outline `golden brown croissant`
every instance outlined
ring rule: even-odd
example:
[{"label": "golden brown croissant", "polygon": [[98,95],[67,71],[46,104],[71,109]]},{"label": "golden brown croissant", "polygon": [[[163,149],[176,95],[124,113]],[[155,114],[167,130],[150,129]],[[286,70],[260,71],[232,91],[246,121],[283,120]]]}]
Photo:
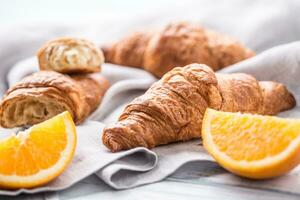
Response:
[{"label": "golden brown croissant", "polygon": [[157,82],[153,84],[145,94],[133,100],[125,109],[121,115],[118,122],[104,129],[102,139],[105,146],[113,152],[141,146],[149,148],[164,144],[180,141],[184,141],[201,137],[201,126],[204,113],[207,107],[219,110],[235,112],[239,111],[243,112],[265,114],[275,114],[281,111],[295,107],[295,100],[292,94],[287,90],[285,86],[279,83],[268,81],[258,82],[255,78],[250,75],[241,73],[231,74],[215,74],[209,66],[197,64],[192,64],[187,66],[175,68],[166,74]]},{"label": "golden brown croissant", "polygon": [[167,26],[162,30],[155,33],[135,33],[108,47],[103,48],[105,58],[107,62],[117,64],[143,68],[158,77],[162,76],[167,72],[177,66],[184,66],[193,63],[203,63],[209,65],[212,69],[217,70],[248,58],[254,55],[254,53],[232,38],[225,35],[201,28],[201,27],[186,23],[174,23]]},{"label": "golden brown croissant", "polygon": [[50,118],[66,110],[70,112],[76,124],[81,122],[88,117],[91,112],[95,110],[100,103],[104,94],[108,88],[109,84],[108,81],[98,74],[75,75],[70,77],[70,76],[51,71],[40,71],[25,78],[7,91],[0,105],[0,126],[9,128],[35,124]]},{"label": "golden brown croissant", "polygon": [[99,72],[104,61],[104,57],[102,52],[97,46],[92,43],[88,41],[83,39],[67,38],[61,38],[50,41],[40,48],[37,55],[39,61],[39,65],[41,70],[50,70],[59,72],[64,73],[86,73]]}]

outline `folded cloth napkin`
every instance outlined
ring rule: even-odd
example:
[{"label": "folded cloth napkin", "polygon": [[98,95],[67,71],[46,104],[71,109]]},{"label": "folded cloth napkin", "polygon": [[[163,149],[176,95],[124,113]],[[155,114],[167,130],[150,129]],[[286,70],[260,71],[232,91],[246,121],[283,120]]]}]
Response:
[{"label": "folded cloth napkin", "polygon": [[[104,124],[96,121],[105,121],[105,123],[110,123],[116,120],[121,111],[123,106],[134,97],[140,94],[156,80],[153,76],[142,70],[109,64],[105,64],[103,68],[103,75],[111,81],[112,86],[108,91],[100,107],[95,111],[87,122],[77,127],[78,137],[78,144],[73,162],[62,175],[47,185],[32,189],[24,189],[13,191],[1,190],[0,194],[11,195],[16,195],[23,192],[30,193],[61,190],[66,188],[94,173],[107,184],[116,189],[125,189],[162,180],[177,170],[182,166],[189,166],[188,172],[192,174],[192,171],[199,173],[208,161],[213,162],[212,158],[205,152],[199,140],[162,146],[150,150],[143,148],[138,148],[117,153],[111,153],[104,147],[101,141],[101,135]],[[284,83],[294,94],[298,102],[300,101],[300,41],[288,44],[279,46],[266,51],[260,54],[255,57],[227,68],[219,73],[244,72],[249,73],[261,80],[274,80]],[[300,186],[298,175],[299,169],[288,175],[271,181],[267,184],[264,182],[254,182],[238,178],[225,172],[215,172],[215,168],[206,169],[206,179],[218,183],[223,183],[235,185],[242,185],[265,188],[300,194],[297,186],[289,187],[286,183],[288,181]],[[13,84],[24,76],[37,70],[37,63],[35,58],[30,58],[15,65],[8,74],[8,84]],[[300,117],[300,109],[297,107],[292,110],[280,113],[281,116],[290,117]],[[4,129],[2,131],[10,132],[12,130]],[[182,172],[180,176],[186,176]]]},{"label": "folded cloth napkin", "polygon": [[[40,46],[46,41],[56,37],[69,35],[89,38],[100,44],[117,39],[134,30],[157,27],[171,21],[186,20],[199,22],[205,26],[233,35],[258,52],[265,51],[255,57],[225,69],[220,73],[239,72],[247,72],[262,80],[274,80],[285,83],[294,94],[298,102],[300,102],[300,42],[291,43],[266,50],[268,48],[300,39],[300,19],[298,15],[300,4],[297,0],[268,0],[264,1],[256,0],[242,1],[236,0],[215,2],[208,0],[195,1],[189,0],[167,8],[162,8],[151,15],[130,18],[126,17],[113,20],[100,16],[94,22],[82,24],[71,24],[53,25],[46,23],[36,25],[19,27],[14,29],[0,28],[0,97],[4,93],[8,86],[13,84],[24,76],[37,70],[37,63],[35,58],[29,58],[13,66],[17,62],[33,55]],[[112,86],[107,92],[100,107],[91,115],[88,121],[77,127],[78,144],[73,162],[58,178],[44,186],[34,189],[10,191],[0,189],[0,195],[16,195],[22,193],[33,193],[45,191],[55,191],[67,188],[93,173],[112,187],[116,189],[125,189],[161,180],[177,171],[173,177],[177,180],[189,181],[191,177],[201,178],[201,180],[224,184],[270,189],[299,194],[300,181],[299,174],[300,168],[287,175],[277,179],[264,181],[252,181],[239,178],[223,170],[217,169],[210,156],[206,154],[198,140],[188,142],[162,146],[149,150],[141,148],[111,154],[101,143],[101,132],[105,124],[114,122],[126,104],[135,97],[143,93],[156,79],[148,73],[141,70],[106,64],[103,68],[103,75],[110,80]],[[292,110],[278,114],[285,117],[300,117],[300,109],[297,107]],[[0,137],[4,137],[15,130],[0,129]]]}]

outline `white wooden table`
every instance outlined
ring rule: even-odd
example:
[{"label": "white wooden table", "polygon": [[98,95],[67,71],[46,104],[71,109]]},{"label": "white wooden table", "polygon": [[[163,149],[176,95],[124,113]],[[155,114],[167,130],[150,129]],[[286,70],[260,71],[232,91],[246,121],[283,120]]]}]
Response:
[{"label": "white wooden table", "polygon": [[270,191],[238,187],[226,186],[227,185],[216,184],[201,180],[201,178],[183,179],[179,179],[170,177],[164,181],[139,187],[133,189],[117,191],[112,189],[95,176],[91,176],[80,182],[68,189],[57,193],[45,193],[34,195],[21,195],[17,197],[0,197],[1,200],[6,200],[10,199],[17,200],[59,200],[66,200],[70,199],[83,200],[106,199],[134,200],[147,199],[151,200],[155,199],[174,200],[180,199],[199,200],[199,199],[212,200],[222,199],[231,200],[241,199],[246,200],[250,199],[261,200],[292,200],[300,199],[300,197],[295,195]]}]

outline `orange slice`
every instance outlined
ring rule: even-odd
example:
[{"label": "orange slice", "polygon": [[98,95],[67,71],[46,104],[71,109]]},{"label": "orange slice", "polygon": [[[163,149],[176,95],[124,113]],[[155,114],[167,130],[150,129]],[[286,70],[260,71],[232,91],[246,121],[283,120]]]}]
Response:
[{"label": "orange slice", "polygon": [[206,149],[215,159],[218,163],[226,169],[238,175],[250,178],[258,179],[269,178],[282,175],[291,170],[299,164],[300,160],[300,119],[285,119],[277,117],[247,114],[224,112],[207,109],[203,120],[202,132],[203,144]]},{"label": "orange slice", "polygon": [[29,188],[38,186],[46,183],[52,180],[62,173],[72,159],[73,157],[76,145],[76,131],[74,123],[71,116],[67,111],[48,120],[33,126],[28,130],[19,132],[17,135],[13,135],[0,141],[0,187],[9,188],[15,189],[20,188]]}]

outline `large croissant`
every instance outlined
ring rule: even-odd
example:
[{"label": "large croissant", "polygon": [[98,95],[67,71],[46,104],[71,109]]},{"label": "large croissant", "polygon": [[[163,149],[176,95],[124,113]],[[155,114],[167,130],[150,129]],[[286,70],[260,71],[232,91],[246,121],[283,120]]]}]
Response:
[{"label": "large croissant", "polygon": [[77,124],[83,121],[100,103],[104,94],[108,88],[109,84],[108,81],[98,74],[74,75],[70,77],[53,71],[40,71],[25,78],[7,91],[0,105],[0,126],[8,128],[36,124],[52,117],[66,110],[70,112],[74,120]]},{"label": "large croissant", "polygon": [[170,24],[160,31],[153,33],[141,32],[135,33],[112,45],[102,48],[107,62],[117,64],[143,68],[158,77],[161,77],[176,66],[184,66],[193,63],[203,63],[209,65],[213,70],[217,70],[248,58],[254,55],[254,52],[245,47],[234,39],[228,36],[187,23],[176,23],[174,24]]},{"label": "large croissant", "polygon": [[164,144],[180,141],[184,141],[200,137],[202,120],[206,108],[211,108],[224,111],[254,113],[271,115],[295,106],[295,100],[292,94],[288,91],[284,85],[276,82],[266,81],[258,82],[255,78],[250,75],[241,73],[231,74],[216,74],[207,65],[192,64],[187,66],[175,68],[163,76],[159,81],[152,85],[146,93],[132,101],[125,109],[121,115],[118,122],[104,129],[102,139],[105,146],[113,152],[141,146],[149,148]]}]

